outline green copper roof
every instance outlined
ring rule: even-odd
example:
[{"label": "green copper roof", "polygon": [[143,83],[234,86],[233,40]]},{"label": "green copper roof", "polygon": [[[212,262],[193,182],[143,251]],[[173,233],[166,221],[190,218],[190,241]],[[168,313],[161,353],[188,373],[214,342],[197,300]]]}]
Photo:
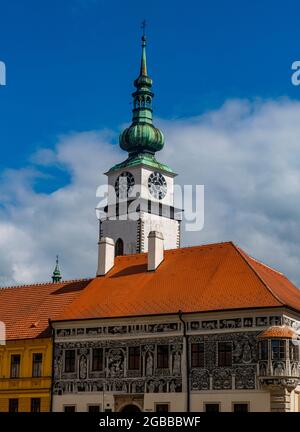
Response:
[{"label": "green copper roof", "polygon": [[152,99],[154,95],[151,90],[152,84],[152,79],[147,75],[146,52],[146,39],[144,35],[142,37],[142,51],[140,73],[138,77],[134,82],[136,90],[132,95],[134,100],[134,104],[132,120],[132,124],[121,133],[119,142],[122,149],[128,152],[130,157],[134,155],[146,154],[147,153],[152,155],[163,148],[164,144],[164,137],[162,132],[152,124]]},{"label": "green copper roof", "polygon": [[59,267],[58,256],[57,254],[56,260],[56,264],[55,268],[53,272],[52,279],[53,283],[58,282],[60,282],[62,278],[61,273]]},{"label": "green copper roof", "polygon": [[157,161],[154,155],[147,153],[141,153],[135,155],[129,156],[126,160],[121,163],[117,164],[110,169],[110,171],[116,171],[125,167],[133,167],[139,165],[145,165],[150,167],[151,168],[157,169],[168,172],[173,173],[174,173],[172,169],[168,166]]}]

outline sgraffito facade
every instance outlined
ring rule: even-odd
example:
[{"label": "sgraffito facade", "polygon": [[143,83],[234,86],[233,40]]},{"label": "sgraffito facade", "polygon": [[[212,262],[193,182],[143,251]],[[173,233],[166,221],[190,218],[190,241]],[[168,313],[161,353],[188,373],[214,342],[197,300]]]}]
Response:
[{"label": "sgraffito facade", "polygon": [[[169,317],[149,320],[135,318],[133,325],[129,319],[108,324],[99,321],[77,324],[53,323],[55,330],[53,399],[53,410],[62,411],[71,404],[77,411],[88,411],[90,406],[98,404],[100,410],[121,411],[125,406],[135,404],[142,411],[156,411],[159,407],[171,411],[185,411],[187,407],[187,392],[190,393],[190,410],[203,411],[208,406],[215,404],[220,411],[233,411],[235,406],[252,411],[270,411],[273,403],[271,390],[276,380],[280,380],[282,386],[288,388],[286,380],[290,380],[289,398],[283,402],[287,410],[298,410],[299,346],[295,348],[291,339],[281,339],[285,347],[284,355],[273,352],[265,358],[260,351],[265,341],[261,341],[259,337],[265,329],[273,325],[282,326],[283,322],[288,322],[289,318],[279,313],[275,315],[270,311],[258,314],[254,312],[232,317],[217,315],[200,319],[188,315],[184,316],[184,324],[177,315],[172,321]],[[94,371],[95,349],[100,357],[99,370]],[[73,371],[68,372],[70,351],[73,352]],[[262,364],[270,362],[272,370],[262,368]],[[187,337],[183,335],[183,325],[187,326]],[[294,356],[292,361],[290,354],[293,351]]]}]

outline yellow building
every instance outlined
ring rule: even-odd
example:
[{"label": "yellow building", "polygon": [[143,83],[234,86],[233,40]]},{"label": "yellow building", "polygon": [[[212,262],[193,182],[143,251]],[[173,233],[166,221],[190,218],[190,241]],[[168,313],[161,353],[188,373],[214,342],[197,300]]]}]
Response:
[{"label": "yellow building", "polygon": [[53,283],[39,284],[34,285],[4,288],[0,289],[0,329],[5,327],[6,336],[0,334],[0,344],[4,339],[4,345],[0,345],[0,412],[12,411],[17,412],[44,412],[51,411],[52,341],[52,336],[49,324],[49,319],[55,319],[64,308],[78,296],[83,288],[88,284],[90,280],[60,282],[59,277]]},{"label": "yellow building", "polygon": [[38,338],[40,339],[15,340],[7,341],[6,345],[0,347],[0,412],[16,411],[23,412],[45,412],[50,411],[51,399],[52,348],[52,338]]}]

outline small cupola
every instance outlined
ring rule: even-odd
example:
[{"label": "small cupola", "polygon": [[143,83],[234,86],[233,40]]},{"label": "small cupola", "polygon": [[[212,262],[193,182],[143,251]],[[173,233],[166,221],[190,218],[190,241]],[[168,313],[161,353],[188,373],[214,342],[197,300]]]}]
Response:
[{"label": "small cupola", "polygon": [[56,263],[52,276],[52,281],[53,283],[57,283],[61,281],[62,279],[62,278],[59,266],[59,258],[57,254],[56,259]]}]

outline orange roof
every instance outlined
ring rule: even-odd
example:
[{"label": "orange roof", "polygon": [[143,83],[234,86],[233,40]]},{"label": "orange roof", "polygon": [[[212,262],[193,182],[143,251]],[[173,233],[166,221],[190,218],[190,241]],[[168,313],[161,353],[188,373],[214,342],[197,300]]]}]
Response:
[{"label": "orange roof", "polygon": [[6,326],[6,340],[33,338],[49,336],[49,318],[54,319],[58,317],[63,311],[65,307],[77,297],[87,285],[90,280],[80,280],[76,281],[67,281],[59,283],[50,283],[24,286],[4,288],[0,290],[0,321],[4,322]]},{"label": "orange roof", "polygon": [[276,307],[285,305],[300,311],[300,291],[284,276],[251,258],[232,243],[223,243],[170,250],[165,251],[165,259],[155,272],[147,272],[147,254],[140,254],[117,257],[113,269],[105,276],[94,278],[79,297],[71,303],[59,318],[61,320],[109,317],[134,316],[176,313],[180,310],[187,312],[199,312],[264,307]]},{"label": "orange roof", "polygon": [[297,334],[294,329],[286,325],[281,325],[283,326],[272,326],[262,332],[258,337],[262,339],[267,338],[288,338],[290,339],[299,338]]},{"label": "orange roof", "polygon": [[185,312],[201,312],[253,308],[286,306],[300,311],[300,291],[283,275],[250,257],[231,242],[189,247],[165,251],[165,259],[155,272],[147,272],[147,254],[139,254],[117,257],[113,268],[107,275],[87,280],[63,282],[0,289],[0,320],[6,323],[8,339],[18,339],[48,336],[48,318],[52,321],[149,315],[177,313],[179,309]]}]

